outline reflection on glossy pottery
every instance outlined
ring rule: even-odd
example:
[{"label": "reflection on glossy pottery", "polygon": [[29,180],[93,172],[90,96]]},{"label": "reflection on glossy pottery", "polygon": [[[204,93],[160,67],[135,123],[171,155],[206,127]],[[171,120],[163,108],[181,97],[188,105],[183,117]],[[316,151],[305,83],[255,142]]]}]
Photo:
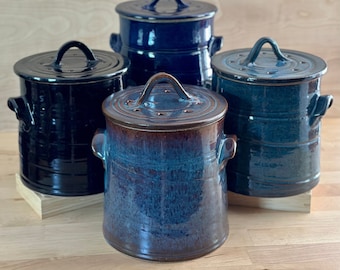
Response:
[{"label": "reflection on glossy pottery", "polygon": [[[320,174],[320,120],[332,103],[332,96],[328,95],[320,96],[320,78],[326,71],[326,63],[318,57],[302,52],[287,50],[281,51],[274,40],[267,38],[261,38],[252,49],[243,49],[224,52],[213,57],[212,64],[214,72],[212,89],[223,95],[230,102],[229,111],[226,117],[225,131],[236,134],[238,138],[238,147],[236,157],[227,164],[228,188],[232,191],[247,195],[265,197],[277,197],[294,195],[305,192],[313,188],[318,183]],[[266,43],[270,43],[272,49],[261,48]]]},{"label": "reflection on glossy pottery", "polygon": [[119,15],[120,21],[120,34],[111,34],[110,44],[114,51],[118,52],[127,57],[131,60],[131,67],[128,72],[130,80],[128,84],[135,85],[145,84],[147,79],[157,72],[166,72],[171,74],[177,78],[183,83],[197,85],[202,85],[212,77],[212,70],[210,64],[210,58],[222,47],[222,37],[215,37],[213,34],[213,19],[217,9],[214,5],[208,3],[197,1],[187,1],[184,3],[181,1],[143,1],[129,1],[116,5],[116,11]]},{"label": "reflection on glossy pottery", "polygon": [[[101,162],[94,158],[91,149],[91,140],[96,129],[105,127],[105,119],[101,111],[101,104],[106,97],[122,88],[129,61],[117,53],[94,50],[93,52],[82,43],[77,41],[71,41],[64,44],[59,51],[55,51],[37,54],[20,60],[14,65],[14,70],[20,78],[21,96],[8,99],[8,107],[15,112],[19,122],[20,173],[23,183],[33,190],[47,194],[67,196],[86,195],[103,192],[103,182],[104,172]],[[80,50],[69,50],[75,46]]]},{"label": "reflection on glossy pottery", "polygon": [[198,86],[188,86],[186,90],[170,75],[160,72],[150,79],[144,89],[137,87],[129,88],[106,99],[103,105],[103,109],[107,122],[106,131],[99,132],[94,136],[92,144],[95,154],[102,159],[106,170],[105,200],[103,229],[106,240],[114,247],[130,255],[152,260],[171,261],[190,259],[201,256],[219,247],[225,240],[228,234],[227,205],[226,194],[227,190],[224,167],[229,159],[233,157],[236,148],[234,136],[225,137],[223,133],[224,115],[227,109],[227,103],[223,98]]}]

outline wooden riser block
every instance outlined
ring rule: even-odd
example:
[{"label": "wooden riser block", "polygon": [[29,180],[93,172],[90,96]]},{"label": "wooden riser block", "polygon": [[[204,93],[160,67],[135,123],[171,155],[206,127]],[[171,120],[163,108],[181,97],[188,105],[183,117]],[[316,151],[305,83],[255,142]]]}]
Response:
[{"label": "wooden riser block", "polygon": [[298,212],[310,213],[311,209],[311,201],[312,193],[313,192],[309,191],[298,195],[286,197],[272,198],[255,197],[247,196],[231,192],[228,192],[228,201],[229,205],[242,206],[258,208],[283,211]]},{"label": "wooden riser block", "polygon": [[103,202],[103,193],[93,195],[83,196],[75,196],[67,197],[46,195],[32,190],[25,186],[22,182],[20,176],[16,173],[16,189],[18,192],[32,208],[39,216],[42,219],[53,216],[70,211],[97,204]]},{"label": "wooden riser block", "polygon": [[[48,195],[37,192],[30,189],[23,184],[18,174],[16,174],[16,188],[18,192],[39,216],[42,219],[63,213],[103,202],[103,194],[84,196],[65,197]],[[310,213],[311,207],[311,198],[312,192],[310,191],[305,193],[294,196],[275,198],[270,198],[254,197],[228,192],[228,201],[229,205],[241,206],[258,208],[274,210]]]}]

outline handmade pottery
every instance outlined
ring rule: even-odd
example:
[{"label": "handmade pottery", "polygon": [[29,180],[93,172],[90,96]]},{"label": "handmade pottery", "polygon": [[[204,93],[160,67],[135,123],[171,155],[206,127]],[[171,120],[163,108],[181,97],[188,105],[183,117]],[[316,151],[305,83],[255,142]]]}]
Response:
[{"label": "handmade pottery", "polygon": [[[124,87],[125,75],[129,65],[128,59],[116,53],[97,50],[92,51],[83,43],[76,41],[71,41],[64,44],[59,51],[54,51],[37,54],[22,59],[15,64],[14,71],[20,78],[21,96],[7,99],[9,108],[15,112],[19,122],[20,173],[23,183],[32,190],[47,194],[67,196],[86,195],[103,192],[103,183],[104,171],[101,164],[93,155],[91,149],[91,140],[96,129],[105,127],[105,119],[101,111],[101,105],[104,99],[108,96]],[[76,46],[79,50],[69,50]]]},{"label": "handmade pottery", "polygon": [[[224,52],[214,56],[212,60],[213,74],[212,89],[225,97],[230,104],[225,126],[225,132],[237,134],[238,140],[238,146],[235,158],[227,164],[228,187],[231,191],[247,195],[265,197],[277,197],[295,195],[308,191],[318,184],[320,175],[320,120],[332,103],[333,98],[329,95],[320,95],[320,87],[321,77],[326,71],[327,67],[325,61],[318,57],[307,53],[290,50],[280,50],[276,42],[270,38],[260,38],[252,49],[240,49]],[[261,48],[266,43],[270,44],[272,48]]]},{"label": "handmade pottery", "polygon": [[183,86],[172,76],[166,73],[158,73],[150,78],[145,87],[131,87],[108,97],[103,104],[103,109],[106,119],[106,131],[100,131],[94,136],[92,144],[94,153],[102,160],[106,170],[105,178],[104,217],[103,229],[106,240],[115,248],[130,255],[150,260],[167,261],[185,260],[201,256],[217,248],[224,242],[228,235],[227,204],[227,189],[224,169],[228,160],[232,158],[236,149],[235,136],[225,136],[223,132],[224,116],[227,110],[227,103],[223,97],[198,86]]}]

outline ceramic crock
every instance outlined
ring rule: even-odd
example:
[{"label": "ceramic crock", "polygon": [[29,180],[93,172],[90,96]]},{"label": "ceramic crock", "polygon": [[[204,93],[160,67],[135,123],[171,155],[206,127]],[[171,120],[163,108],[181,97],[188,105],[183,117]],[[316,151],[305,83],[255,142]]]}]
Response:
[{"label": "ceramic crock", "polygon": [[[326,64],[321,58],[307,53],[290,50],[280,50],[277,44],[273,39],[264,37],[258,40],[252,49],[240,49],[221,53],[212,59],[212,65],[214,72],[212,84],[212,89],[223,95],[228,101],[230,105],[226,120],[225,131],[235,133],[238,138],[238,148],[235,158],[227,164],[228,188],[234,192],[247,195],[265,197],[277,197],[294,195],[308,191],[318,184],[320,173],[320,120],[332,103],[332,95],[320,95],[320,81],[327,68]],[[272,48],[261,48],[266,43],[270,44]]]},{"label": "ceramic crock", "polygon": [[[91,148],[91,140],[97,128],[105,128],[105,119],[101,111],[101,104],[106,97],[123,88],[129,60],[117,53],[96,50],[92,51],[84,44],[78,41],[71,41],[66,43],[57,51],[52,51],[29,56],[18,61],[14,66],[14,71],[20,78],[21,96],[7,99],[9,108],[15,112],[19,122],[20,173],[23,183],[32,190],[47,194],[66,196],[88,195],[103,192],[103,185],[104,172],[101,162],[93,156]],[[79,49],[70,49],[74,47]]]},{"label": "ceramic crock", "polygon": [[131,67],[128,72],[130,85],[144,85],[149,77],[158,72],[167,72],[174,76],[184,84],[205,85],[205,81],[211,81],[212,73],[210,62],[212,55],[222,47],[222,37],[217,37],[213,35],[213,21],[217,8],[213,5],[208,3],[197,1],[186,1],[185,3],[180,0],[173,1],[163,0],[157,1],[142,0],[140,1],[130,1],[121,3],[116,6],[116,11],[119,15],[120,21],[120,34],[111,34],[110,44],[114,51],[118,52],[127,57],[131,60]]},{"label": "ceramic crock", "polygon": [[103,232],[107,242],[120,251],[141,258],[162,261],[173,261],[191,259],[205,254],[219,247],[225,240],[228,234],[226,181],[224,168],[228,160],[233,157],[236,147],[234,136],[225,136],[223,132],[224,118],[227,108],[227,103],[222,96],[198,86],[183,86],[172,76],[166,73],[158,73],[151,77],[145,86],[136,86],[112,95],[103,102],[103,111],[106,117],[106,130],[98,132],[93,138],[92,145],[94,153],[103,160],[106,170],[105,183]]}]

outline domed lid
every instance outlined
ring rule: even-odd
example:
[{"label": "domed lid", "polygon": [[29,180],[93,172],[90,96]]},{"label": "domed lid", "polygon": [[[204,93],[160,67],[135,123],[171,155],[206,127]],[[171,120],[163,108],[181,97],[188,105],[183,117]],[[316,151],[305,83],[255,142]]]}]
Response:
[{"label": "domed lid", "polygon": [[227,101],[221,96],[214,92],[202,87],[191,85],[186,85],[185,88],[172,76],[166,73],[157,73],[149,79],[145,86],[139,86],[131,87],[113,94],[106,99],[103,103],[103,112],[111,121],[117,124],[135,129],[158,131],[174,131],[199,127],[213,123],[223,118],[227,110]]},{"label": "domed lid", "polygon": [[[264,37],[258,40],[252,49],[241,49],[224,52],[213,56],[212,61],[212,67],[215,73],[225,78],[246,83],[261,84],[283,84],[310,80],[319,77],[325,73],[327,69],[325,61],[318,57],[307,53],[290,50],[280,50],[276,42],[272,39]],[[261,48],[265,43],[269,43],[272,47],[272,49]]]},{"label": "domed lid", "polygon": [[[60,51],[54,51],[37,54],[19,60],[14,66],[15,73],[24,79],[47,83],[65,84],[89,82],[109,79],[122,74],[126,72],[130,63],[128,59],[117,53],[98,50],[94,50],[93,52],[85,45],[78,41],[70,41],[61,46]],[[77,47],[80,50],[68,50],[73,47]]]},{"label": "domed lid", "polygon": [[214,16],[217,10],[216,6],[208,3],[197,1],[188,1],[184,2],[180,0],[152,0],[154,1],[146,0],[140,0],[136,1],[129,1],[121,3],[116,6],[116,12],[120,14],[121,16],[125,16],[133,20],[145,20],[157,22],[167,21],[190,20],[200,20],[212,17]]}]

